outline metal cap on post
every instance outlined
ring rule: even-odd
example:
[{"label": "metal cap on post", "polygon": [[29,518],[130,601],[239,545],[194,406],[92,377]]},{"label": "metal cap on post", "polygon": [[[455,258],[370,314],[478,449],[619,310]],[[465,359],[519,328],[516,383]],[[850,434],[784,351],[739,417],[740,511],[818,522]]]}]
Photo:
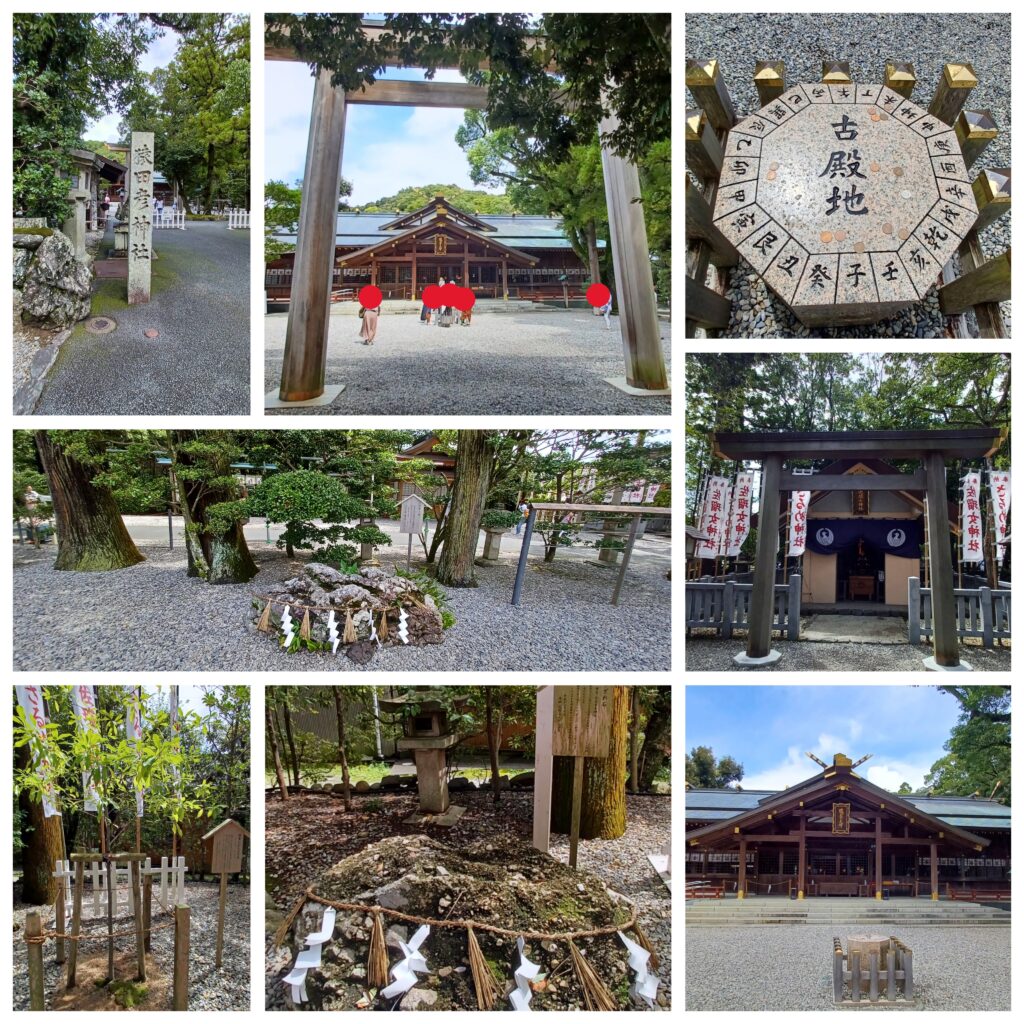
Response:
[{"label": "metal cap on post", "polygon": [[703,110],[688,107],[686,114],[685,156],[687,166],[695,176],[703,180],[717,178],[721,171],[724,157],[721,144],[716,133],[710,124]]},{"label": "metal cap on post", "polygon": [[831,60],[824,60],[822,64],[822,72],[821,83],[826,84],[852,84],[851,70],[849,61]]},{"label": "metal cap on post", "polygon": [[969,110],[963,109],[957,117],[954,127],[966,167],[970,168],[990,143],[1000,133],[993,116],[989,110]]},{"label": "metal cap on post", "polygon": [[757,61],[753,78],[761,106],[765,106],[782,95],[785,90],[785,65],[783,61]]},{"label": "metal cap on post", "polygon": [[916,75],[913,64],[909,62],[887,61],[885,65],[884,85],[905,98],[909,99],[917,81]]},{"label": "metal cap on post", "polygon": [[973,228],[979,232],[1010,210],[1011,200],[1011,168],[1006,168],[990,168],[982,171],[972,184],[972,189],[978,208],[978,218]]},{"label": "metal cap on post", "polygon": [[945,64],[935,92],[927,110],[932,116],[949,124],[953,123],[961,109],[965,106],[971,92],[979,83],[973,68],[969,63]]},{"label": "metal cap on post", "polygon": [[715,60],[703,61],[688,59],[686,67],[686,85],[697,105],[705,111],[710,122],[716,131],[727,131],[736,123],[737,119],[734,106],[724,83],[719,62]]}]

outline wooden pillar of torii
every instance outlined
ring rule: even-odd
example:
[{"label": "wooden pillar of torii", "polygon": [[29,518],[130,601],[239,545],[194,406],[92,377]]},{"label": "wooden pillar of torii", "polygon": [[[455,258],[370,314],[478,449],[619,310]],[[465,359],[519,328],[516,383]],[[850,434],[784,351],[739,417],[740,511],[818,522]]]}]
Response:
[{"label": "wooden pillar of torii", "polygon": [[[325,385],[325,378],[336,225],[347,102],[396,104],[486,109],[486,88],[458,83],[414,82],[377,82],[347,96],[343,88],[331,86],[331,72],[322,68],[316,75],[303,183],[303,199],[297,233],[281,381],[278,392],[266,395],[266,408],[296,405],[330,405],[344,389],[344,385]],[[657,396],[668,393],[669,385],[662,350],[648,244],[636,165],[612,152],[602,139],[619,125],[616,115],[608,115],[599,125],[611,248],[616,277],[617,300],[626,371],[624,378],[609,378],[607,382],[632,394]],[[267,59],[300,60],[294,51],[267,46]],[[502,293],[507,300],[507,273],[503,266]],[[372,38],[380,29],[364,25],[363,32]]]}]

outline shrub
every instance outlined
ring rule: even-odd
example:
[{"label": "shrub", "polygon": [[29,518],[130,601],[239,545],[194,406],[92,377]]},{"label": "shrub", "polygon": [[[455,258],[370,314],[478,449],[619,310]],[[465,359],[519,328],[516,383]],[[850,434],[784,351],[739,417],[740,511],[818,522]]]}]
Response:
[{"label": "shrub", "polygon": [[522,518],[518,512],[514,512],[504,509],[491,508],[484,511],[480,520],[480,528],[507,529],[514,527]]}]

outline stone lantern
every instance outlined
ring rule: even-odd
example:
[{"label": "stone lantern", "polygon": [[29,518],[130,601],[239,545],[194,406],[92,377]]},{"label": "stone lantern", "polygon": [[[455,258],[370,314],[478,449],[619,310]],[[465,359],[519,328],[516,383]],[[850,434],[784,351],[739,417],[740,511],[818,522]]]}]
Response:
[{"label": "stone lantern", "polygon": [[449,798],[446,767],[446,751],[457,743],[458,738],[448,725],[446,705],[439,699],[438,691],[411,689],[402,694],[379,700],[382,710],[403,715],[403,736],[397,742],[398,751],[412,751],[415,760],[420,810],[426,814],[437,815],[449,811]]}]

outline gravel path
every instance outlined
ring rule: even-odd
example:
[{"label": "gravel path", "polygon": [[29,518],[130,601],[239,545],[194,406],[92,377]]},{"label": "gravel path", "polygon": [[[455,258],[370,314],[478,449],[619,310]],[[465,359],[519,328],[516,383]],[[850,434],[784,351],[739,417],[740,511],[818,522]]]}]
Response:
[{"label": "gravel path", "polygon": [[[832,1010],[832,940],[836,926],[817,926],[756,928],[686,928],[686,1009],[690,1011],[725,1010]],[[924,1010],[1005,1011],[1010,1010],[1010,935],[1009,928],[973,929],[967,942],[961,929],[916,927],[903,936],[913,950],[915,992]],[[840,926],[838,933],[846,945],[847,935]]]},{"label": "gravel path", "polygon": [[[671,839],[671,798],[627,795],[627,832],[619,839],[581,841],[577,860],[578,868],[592,872],[604,880],[609,887],[634,901],[640,910],[642,926],[653,944],[660,961],[657,973],[661,980],[659,1006],[671,1006],[672,951],[671,930],[671,894],[647,859],[647,854],[656,853]],[[568,836],[553,836],[550,851],[553,856],[568,863]]]},{"label": "gravel path", "polygon": [[[388,316],[385,304],[374,346],[365,346],[358,336],[359,320],[339,313],[331,317],[326,383],[346,383],[346,390],[331,406],[274,410],[285,415],[362,414],[567,414],[670,414],[671,398],[632,397],[606,384],[604,378],[625,375],[618,317],[612,317],[612,330],[605,330],[603,319],[581,310],[504,314],[481,312],[473,318],[472,327],[444,329],[421,324],[415,315]],[[270,314],[265,321],[266,368],[265,391],[276,390],[280,380],[287,314]],[[668,361],[670,325],[661,322],[663,349]]]},{"label": "gravel path", "polygon": [[[952,14],[907,14],[831,13],[827,16],[795,14],[698,14],[685,17],[687,58],[719,58],[727,87],[740,117],[761,107],[752,80],[756,60],[784,59],[787,82],[819,81],[824,58],[849,60],[854,81],[882,81],[886,59],[911,60],[918,79],[912,99],[927,106],[946,62],[971,62],[980,83],[968,100],[967,108],[990,110],[1001,132],[971,168],[972,174],[985,168],[1010,167],[1010,80],[1006,61],[1008,28],[1005,15],[963,12]],[[765,285],[743,259],[730,273],[727,297],[733,304],[732,319],[725,333],[730,337],[806,337],[812,334]],[[885,337],[944,338],[946,322],[939,309],[934,290],[925,300],[886,320],[867,326],[814,329],[814,336],[830,338]],[[981,233],[982,247],[989,258],[1000,254],[1010,247],[1010,216],[1006,214]],[[1010,302],[1001,304],[1006,328],[1010,331]],[[973,314],[968,314],[971,327],[976,331]]]},{"label": "gravel path", "polygon": [[[927,671],[922,660],[932,652],[924,643],[915,649],[908,644],[896,645],[849,642],[832,643],[801,641],[796,643],[775,641],[773,646],[782,652],[782,657],[772,665],[760,668],[740,669],[731,659],[743,649],[743,641],[708,637],[687,637],[685,643],[685,664],[688,671],[804,672],[809,671]],[[977,671],[1011,671],[1011,649],[1006,647],[987,650],[976,643],[961,643],[961,657]]]},{"label": "gravel path", "polygon": [[[250,293],[249,284],[249,231],[231,231],[221,222],[189,222],[185,231],[157,230],[154,245],[160,258],[154,262],[154,292],[150,303],[129,307],[125,303],[125,280],[99,280],[94,291],[93,313],[113,316],[119,327],[107,335],[88,334],[80,324],[62,348],[35,411],[39,414],[249,414]],[[152,327],[160,332],[158,338],[150,340],[142,333]],[[112,242],[112,230],[106,235],[106,243]]]},{"label": "gravel path", "polygon": [[[189,999],[189,1010],[230,1010],[249,1011],[250,1004],[250,888],[246,885],[229,884],[225,916],[223,964],[219,971],[215,966],[215,952],[219,883],[188,881],[186,885],[187,900],[191,909]],[[44,926],[53,929],[52,907],[35,908],[16,901],[13,915],[15,929],[13,935],[14,1010],[29,1010],[27,947],[22,937],[25,915],[32,908],[51,915],[44,918]],[[173,974],[173,929],[165,928],[152,932],[151,960],[160,976],[170,978]],[[56,963],[54,943],[50,942],[44,946],[44,971],[48,1010],[52,994],[63,987],[66,968]],[[83,945],[83,959],[97,955],[97,951],[106,951],[103,943]],[[117,950],[134,952],[134,941],[130,937],[118,940]],[[115,921],[115,930],[132,927],[130,918]],[[154,906],[154,926],[169,921],[170,917],[156,916],[158,907]],[[102,931],[99,923],[92,931]]]},{"label": "gravel path", "polygon": [[[94,573],[57,572],[51,568],[56,548],[18,548],[15,557],[15,667],[20,670],[99,670],[282,671],[365,670],[344,657],[308,653],[286,655],[271,636],[258,632],[252,622],[251,600],[270,584],[294,577],[299,566],[271,545],[249,541],[261,572],[249,584],[216,587],[186,576],[185,552],[179,547],[172,552],[154,542],[138,544],[148,560],[122,571]],[[548,563],[531,556],[520,608],[510,606],[515,567],[509,537],[507,554],[499,566],[477,569],[479,588],[448,591],[456,622],[440,646],[388,647],[365,667],[378,670],[593,671],[667,671],[670,667],[670,582],[664,578],[670,564],[669,541],[645,536],[638,541],[626,580],[625,599],[617,609],[610,604],[614,575],[573,553]],[[386,567],[392,562],[386,549],[381,556]]]}]

